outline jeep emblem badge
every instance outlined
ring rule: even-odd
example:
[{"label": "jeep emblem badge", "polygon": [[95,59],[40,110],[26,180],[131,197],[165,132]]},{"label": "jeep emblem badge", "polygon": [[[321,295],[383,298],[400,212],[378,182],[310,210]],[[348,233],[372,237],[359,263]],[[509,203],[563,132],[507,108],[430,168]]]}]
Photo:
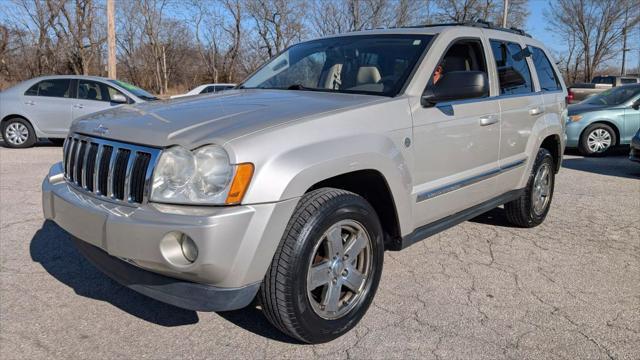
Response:
[{"label": "jeep emblem badge", "polygon": [[100,135],[105,135],[109,130],[109,129],[101,124],[96,128],[92,130],[94,131],[93,132]]}]

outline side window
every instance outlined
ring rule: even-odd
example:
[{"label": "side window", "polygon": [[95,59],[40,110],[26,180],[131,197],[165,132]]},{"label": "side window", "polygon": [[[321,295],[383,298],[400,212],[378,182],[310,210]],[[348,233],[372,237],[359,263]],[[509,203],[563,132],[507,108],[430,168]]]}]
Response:
[{"label": "side window", "polygon": [[554,70],[552,65],[548,58],[542,49],[533,46],[529,46],[533,61],[539,81],[541,90],[544,91],[550,91],[561,90],[562,87],[557,75]]},{"label": "side window", "polygon": [[125,97],[125,99],[129,100],[130,101],[129,97],[128,97],[118,90],[112,87],[107,85],[101,84],[102,86],[106,86],[108,93],[108,101],[112,101],[111,100],[115,94],[119,94]]},{"label": "side window", "polygon": [[491,39],[490,43],[495,60],[500,84],[500,93],[504,95],[526,94],[534,91],[533,88],[530,70],[526,61],[525,53],[519,44]]},{"label": "side window", "polygon": [[215,92],[215,86],[209,86],[207,87],[200,92],[202,93],[210,93]]},{"label": "side window", "polygon": [[70,98],[70,79],[52,79],[50,80],[44,80],[34,85],[25,92],[25,95],[38,96]]},{"label": "side window", "polygon": [[99,82],[87,80],[79,80],[78,91],[78,98],[80,99],[98,101],[111,102],[111,95],[117,93],[121,93],[121,92],[105,84]]},{"label": "side window", "polygon": [[621,84],[635,84],[637,82],[636,79],[632,78],[621,78],[620,80]]},{"label": "side window", "polygon": [[24,95],[33,96],[37,96],[38,94],[39,83],[36,83],[27,90],[24,94]]},{"label": "side window", "polygon": [[487,70],[486,58],[480,39],[466,39],[459,40],[452,44],[438,64],[430,78],[427,88],[436,84],[450,72],[469,71],[477,71],[484,72],[488,77]]}]

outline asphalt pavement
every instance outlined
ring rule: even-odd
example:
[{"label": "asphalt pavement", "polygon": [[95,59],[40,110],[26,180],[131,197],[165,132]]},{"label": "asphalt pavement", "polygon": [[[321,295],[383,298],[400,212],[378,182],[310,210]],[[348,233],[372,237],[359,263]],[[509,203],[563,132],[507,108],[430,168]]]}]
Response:
[{"label": "asphalt pavement", "polygon": [[198,358],[239,359],[255,358],[456,359],[640,359],[640,165],[627,160],[624,152],[601,159],[567,155],[557,181],[551,210],[544,224],[531,230],[509,227],[500,208],[439,234],[399,252],[386,252],[382,279],[375,300],[360,324],[350,333],[330,343],[315,346],[297,343],[272,328],[256,306],[228,313],[203,313],[184,310],[152,300],[121,286],[100,273],[75,250],[68,234],[42,217],[40,183],[51,165],[61,159],[61,147],[44,144],[21,151],[0,147],[0,359]]}]

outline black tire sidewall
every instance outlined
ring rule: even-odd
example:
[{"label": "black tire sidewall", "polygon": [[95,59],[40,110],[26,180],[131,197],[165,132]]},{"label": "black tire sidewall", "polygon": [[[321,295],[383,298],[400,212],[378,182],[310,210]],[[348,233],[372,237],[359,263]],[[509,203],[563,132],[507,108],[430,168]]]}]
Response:
[{"label": "black tire sidewall", "polygon": [[[379,283],[383,266],[384,252],[384,246],[382,229],[375,210],[363,199],[354,194],[340,197],[329,203],[311,217],[300,233],[295,252],[297,256],[293,269],[292,274],[299,274],[291,284],[294,290],[294,315],[301,328],[300,336],[315,343],[329,341],[336,338],[345,333],[357,324],[371,304]],[[328,228],[337,222],[347,219],[354,220],[361,224],[370,235],[372,250],[372,280],[368,287],[367,293],[353,309],[343,317],[335,320],[327,320],[322,318],[315,313],[307,296],[306,282],[310,258],[317,242]]]},{"label": "black tire sidewall", "polygon": [[[602,156],[608,153],[611,149],[615,147],[617,143],[617,137],[616,133],[609,125],[602,123],[596,123],[588,126],[582,133],[580,139],[579,145],[579,149],[580,153],[586,156],[591,156],[595,157],[598,156]],[[600,128],[606,131],[610,134],[612,141],[611,145],[603,152],[599,153],[591,151],[587,145],[588,141],[588,137],[591,132],[599,128]]]},{"label": "black tire sidewall", "polygon": [[[36,138],[34,129],[28,121],[22,118],[12,118],[3,122],[1,132],[2,130],[2,136],[4,144],[8,147],[13,148],[25,148],[33,146],[36,142]],[[9,142],[6,138],[6,130],[11,123],[20,123],[24,125],[27,129],[29,133],[26,141],[22,144],[17,145]]]},{"label": "black tire sidewall", "polygon": [[[549,212],[553,198],[555,183],[554,162],[553,157],[549,151],[545,149],[540,149],[537,157],[527,185],[527,197],[526,208],[529,213],[528,216],[531,223],[537,225],[543,222]],[[542,214],[538,215],[535,212],[533,208],[533,189],[537,172],[544,163],[548,163],[550,168],[550,177],[551,183],[549,200]]]}]

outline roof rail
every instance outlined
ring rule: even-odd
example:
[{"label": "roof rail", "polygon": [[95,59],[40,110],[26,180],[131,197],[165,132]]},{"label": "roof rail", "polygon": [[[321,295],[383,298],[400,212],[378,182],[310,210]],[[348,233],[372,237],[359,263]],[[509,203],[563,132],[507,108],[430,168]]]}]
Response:
[{"label": "roof rail", "polygon": [[482,20],[477,20],[473,21],[448,23],[427,24],[423,25],[401,27],[404,28],[426,28],[430,27],[451,26],[462,26],[483,28],[501,31],[512,33],[524,36],[531,37],[531,35],[527,33],[523,30],[518,28],[513,27],[507,28],[496,26],[492,23],[488,21]]}]

